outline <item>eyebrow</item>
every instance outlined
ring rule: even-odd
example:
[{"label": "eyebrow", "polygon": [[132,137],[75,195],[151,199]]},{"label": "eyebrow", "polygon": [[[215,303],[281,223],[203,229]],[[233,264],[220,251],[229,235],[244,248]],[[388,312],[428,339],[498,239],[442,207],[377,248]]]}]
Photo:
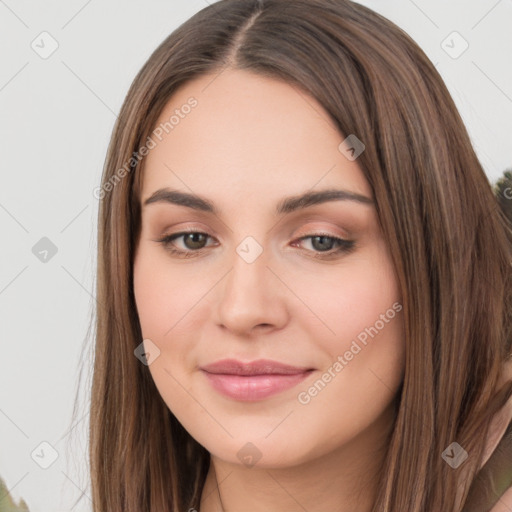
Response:
[{"label": "eyebrow", "polygon": [[[365,205],[370,205],[374,204],[373,200],[363,195],[345,190],[337,189],[326,189],[326,190],[311,192],[311,191],[298,195],[285,198],[281,200],[277,203],[275,213],[278,215],[288,214],[297,210],[302,209],[319,204],[332,201],[350,201]],[[144,201],[144,206],[157,203],[166,203],[173,204],[218,215],[219,211],[212,202],[198,195],[170,189],[168,188],[160,188]]]}]

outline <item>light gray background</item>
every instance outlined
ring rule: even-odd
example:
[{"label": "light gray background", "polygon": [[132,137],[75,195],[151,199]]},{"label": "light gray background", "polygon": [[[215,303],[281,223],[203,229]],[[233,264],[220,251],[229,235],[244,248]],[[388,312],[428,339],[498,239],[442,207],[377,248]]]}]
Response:
[{"label": "light gray background", "polygon": [[[128,0],[78,0],[37,2],[33,0],[0,0],[0,135],[2,186],[0,190],[0,223],[2,236],[0,274],[0,335],[2,354],[0,361],[0,474],[16,501],[22,496],[32,512],[68,512],[82,492],[86,494],[73,511],[90,511],[87,454],[87,383],[84,379],[82,406],[75,424],[70,423],[81,357],[89,367],[90,354],[80,352],[87,337],[87,326],[94,307],[97,202],[92,191],[98,186],[110,134],[118,111],[133,78],[153,50],[173,29],[207,4],[205,0],[142,1]],[[512,0],[367,0],[361,1],[401,26],[417,41],[440,71],[461,113],[489,179],[494,182],[512,162]],[[58,248],[56,254],[43,263],[31,250],[45,236]],[[39,35],[45,30],[59,43],[55,53],[43,60],[30,44],[49,50],[51,39]],[[463,40],[448,35],[456,30],[470,46],[456,59],[444,50],[459,53]],[[50,461],[54,449],[59,456],[47,470],[39,466]]]}]

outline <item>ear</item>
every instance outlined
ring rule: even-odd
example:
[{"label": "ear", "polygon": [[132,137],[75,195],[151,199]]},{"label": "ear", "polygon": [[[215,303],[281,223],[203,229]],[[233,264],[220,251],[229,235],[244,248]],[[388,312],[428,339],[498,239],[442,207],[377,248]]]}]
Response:
[{"label": "ear", "polygon": [[[479,468],[481,469],[489,459],[503,437],[505,432],[512,421],[512,396],[505,405],[495,416],[491,422],[489,434],[484,452],[484,457]],[[512,379],[512,359],[505,362],[501,379],[499,383],[498,388],[508,381]]]}]

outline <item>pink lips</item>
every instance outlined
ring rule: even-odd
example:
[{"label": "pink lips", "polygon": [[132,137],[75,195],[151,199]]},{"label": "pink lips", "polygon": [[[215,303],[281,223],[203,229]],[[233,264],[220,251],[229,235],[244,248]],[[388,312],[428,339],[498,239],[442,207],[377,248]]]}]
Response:
[{"label": "pink lips", "polygon": [[227,396],[242,401],[253,401],[260,400],[295,386],[309,375],[313,369],[304,367],[296,367],[269,360],[259,360],[248,363],[244,363],[233,359],[226,359],[200,368],[214,389]]}]

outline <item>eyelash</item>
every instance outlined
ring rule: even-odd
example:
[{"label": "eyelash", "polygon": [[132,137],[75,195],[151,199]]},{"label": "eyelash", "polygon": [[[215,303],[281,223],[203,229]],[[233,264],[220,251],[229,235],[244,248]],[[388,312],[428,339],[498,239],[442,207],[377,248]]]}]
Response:
[{"label": "eyelash", "polygon": [[[328,234],[320,232],[298,238],[296,241],[300,241],[310,239],[317,237],[325,237],[334,241],[339,246],[337,249],[333,249],[323,252],[319,251],[311,257],[318,259],[331,259],[341,254],[347,254],[351,252],[355,249],[355,241],[342,239]],[[177,249],[171,245],[174,240],[193,233],[201,234],[211,238],[208,234],[200,231],[191,230],[176,233],[165,237],[156,241],[163,245],[172,255],[183,258],[189,258],[198,256],[206,249],[188,250],[186,251]],[[307,252],[316,252],[307,250]]]}]

